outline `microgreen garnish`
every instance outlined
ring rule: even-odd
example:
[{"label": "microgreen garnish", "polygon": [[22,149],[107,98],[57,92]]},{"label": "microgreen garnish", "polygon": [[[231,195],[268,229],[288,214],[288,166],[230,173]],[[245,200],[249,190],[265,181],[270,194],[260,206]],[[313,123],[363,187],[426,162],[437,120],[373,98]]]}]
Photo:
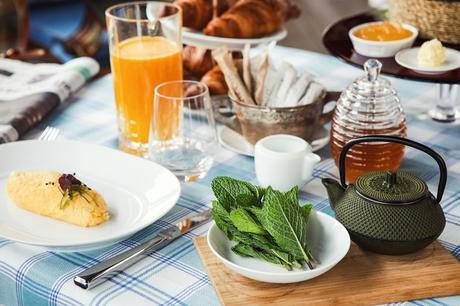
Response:
[{"label": "microgreen garnish", "polygon": [[62,174],[60,178],[58,180],[60,186],[62,190],[68,190],[72,189],[76,190],[81,189],[83,184],[82,185],[81,181],[76,178],[75,178],[74,174]]},{"label": "microgreen garnish", "polygon": [[[58,180],[59,186],[56,186],[59,190],[61,192],[62,196],[60,203],[60,208],[63,209],[79,194],[83,199],[89,203],[93,202],[99,207],[98,203],[92,198],[92,196],[87,192],[92,189],[88,187],[75,177],[75,173],[71,174],[62,174]],[[55,185],[54,182],[48,182],[44,185]]]}]

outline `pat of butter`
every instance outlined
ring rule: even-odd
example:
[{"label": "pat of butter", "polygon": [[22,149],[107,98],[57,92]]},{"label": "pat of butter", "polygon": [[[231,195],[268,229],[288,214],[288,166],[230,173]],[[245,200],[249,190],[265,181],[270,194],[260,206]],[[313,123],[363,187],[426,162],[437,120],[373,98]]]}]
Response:
[{"label": "pat of butter", "polygon": [[420,65],[425,66],[438,66],[442,65],[445,61],[445,49],[442,45],[440,41],[436,39],[433,39],[422,44],[422,45],[418,53],[418,61]]}]

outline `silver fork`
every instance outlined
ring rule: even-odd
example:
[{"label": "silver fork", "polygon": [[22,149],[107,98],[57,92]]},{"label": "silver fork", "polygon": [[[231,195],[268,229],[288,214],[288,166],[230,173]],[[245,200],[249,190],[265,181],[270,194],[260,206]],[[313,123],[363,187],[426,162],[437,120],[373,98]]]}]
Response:
[{"label": "silver fork", "polygon": [[61,131],[57,128],[49,126],[48,125],[39,137],[38,140],[45,141],[51,141],[56,140],[60,132]]}]

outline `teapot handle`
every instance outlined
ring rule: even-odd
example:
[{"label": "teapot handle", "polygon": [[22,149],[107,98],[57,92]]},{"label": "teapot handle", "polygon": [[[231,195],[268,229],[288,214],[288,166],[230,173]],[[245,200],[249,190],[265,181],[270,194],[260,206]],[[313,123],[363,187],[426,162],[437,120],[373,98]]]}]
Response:
[{"label": "teapot handle", "polygon": [[370,135],[353,139],[347,142],[340,153],[339,162],[340,181],[342,186],[346,189],[347,185],[345,179],[345,161],[346,155],[349,150],[353,145],[365,142],[390,142],[397,143],[412,147],[419,150],[424,152],[432,157],[437,163],[439,167],[440,177],[438,187],[436,200],[438,204],[442,199],[446,184],[447,180],[447,168],[445,162],[441,156],[436,152],[427,146],[417,142],[404,138],[394,136],[376,135]]}]

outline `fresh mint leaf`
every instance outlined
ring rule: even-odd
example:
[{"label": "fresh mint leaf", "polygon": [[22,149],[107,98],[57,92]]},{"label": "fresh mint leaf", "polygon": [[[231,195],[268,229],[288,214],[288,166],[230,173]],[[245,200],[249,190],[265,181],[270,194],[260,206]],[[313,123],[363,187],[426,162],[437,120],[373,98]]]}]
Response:
[{"label": "fresh mint leaf", "polygon": [[237,231],[236,232],[232,231],[233,240],[238,241],[246,245],[249,245],[254,248],[262,250],[268,254],[278,257],[281,261],[288,265],[292,265],[295,260],[294,256],[282,250],[272,241],[270,237],[265,236],[261,235],[248,233],[244,233]]},{"label": "fresh mint leaf", "polygon": [[285,193],[284,194],[287,198],[287,199],[293,203],[299,203],[299,190],[298,186],[294,186],[294,187]]},{"label": "fresh mint leaf", "polygon": [[[296,186],[292,188],[292,189],[285,193],[286,197],[293,203],[299,203],[299,190],[297,186]],[[311,209],[312,211],[313,205],[311,204],[305,204],[305,205],[301,207],[302,212],[305,218],[308,220]]]},{"label": "fresh mint leaf", "polygon": [[262,208],[253,206],[251,207],[248,208],[248,209],[261,223],[260,219],[263,218],[264,218],[264,214]]},{"label": "fresh mint leaf", "polygon": [[211,184],[211,187],[217,199],[228,212],[239,207],[248,207],[253,205],[260,206],[261,191],[255,186],[248,182],[238,180],[228,177],[223,176],[214,178]]},{"label": "fresh mint leaf", "polygon": [[[258,192],[258,202],[261,204],[266,191],[266,188],[260,187],[261,186],[256,186],[256,188]],[[258,205],[256,206],[260,206],[262,205]]]},{"label": "fresh mint leaf", "polygon": [[262,213],[256,213],[258,219],[273,238],[277,245],[279,245],[283,250],[287,251],[297,259],[301,259],[309,262],[308,250],[305,248],[307,237],[306,227],[307,221],[305,217],[305,213],[298,204],[298,195],[293,196],[297,189],[296,187],[286,193],[276,191],[269,187],[265,193],[262,209]]},{"label": "fresh mint leaf", "polygon": [[252,245],[261,249],[268,250],[277,246],[272,242],[265,236],[257,234],[240,232],[232,223],[231,233],[234,239],[233,240],[245,243],[245,244]]},{"label": "fresh mint leaf", "polygon": [[252,247],[241,242],[239,242],[234,246],[232,247],[232,251],[243,257],[254,257],[255,250]]},{"label": "fresh mint leaf", "polygon": [[239,231],[257,234],[265,234],[267,233],[263,227],[257,222],[245,208],[238,208],[230,211],[230,218],[232,222],[236,227]]},{"label": "fresh mint leaf", "polygon": [[236,230],[236,228],[231,228],[234,227],[230,219],[229,214],[225,209],[220,203],[219,201],[215,200],[213,201],[212,202],[212,208],[211,213],[216,224],[219,229],[222,230],[229,239],[232,240],[234,239],[233,234]]},{"label": "fresh mint leaf", "polygon": [[311,204],[305,204],[305,205],[301,207],[302,212],[308,223],[308,221],[310,213],[313,208],[313,205]]},{"label": "fresh mint leaf", "polygon": [[269,249],[277,246],[272,242],[264,236],[256,234],[240,232],[233,223],[230,218],[230,215],[221,204],[219,201],[215,200],[212,203],[212,210],[211,212],[214,220],[219,229],[223,231],[230,240],[234,240],[246,243],[247,244],[251,244],[253,243],[260,248],[265,249]]},{"label": "fresh mint leaf", "polygon": [[[289,263],[289,264],[294,266],[299,269],[303,266],[298,262],[297,262],[295,258],[288,252],[283,251],[276,243],[272,242],[269,243],[270,251],[273,253],[282,260]],[[253,215],[255,215],[257,220],[259,220],[265,218],[264,212],[262,208],[254,207],[249,208],[249,209]]]},{"label": "fresh mint leaf", "polygon": [[290,270],[291,270],[290,266],[284,263],[277,257],[262,250],[258,250],[255,248],[249,245],[240,242],[231,249],[237,254],[244,257],[251,257],[258,258],[271,263],[284,266],[285,267]]},{"label": "fresh mint leaf", "polygon": [[283,251],[278,248],[272,248],[271,250],[270,248],[270,253],[274,254],[277,257],[286,264],[290,265],[294,265],[297,267],[299,267],[299,265],[292,255]]},{"label": "fresh mint leaf", "polygon": [[212,202],[212,210],[211,212],[214,220],[219,229],[221,229],[230,240],[234,240],[242,242],[248,244],[253,244],[260,248],[269,250],[269,249],[277,246],[266,237],[261,235],[249,233],[245,233],[238,230],[231,220],[230,215],[220,203],[220,202],[216,200]]}]

